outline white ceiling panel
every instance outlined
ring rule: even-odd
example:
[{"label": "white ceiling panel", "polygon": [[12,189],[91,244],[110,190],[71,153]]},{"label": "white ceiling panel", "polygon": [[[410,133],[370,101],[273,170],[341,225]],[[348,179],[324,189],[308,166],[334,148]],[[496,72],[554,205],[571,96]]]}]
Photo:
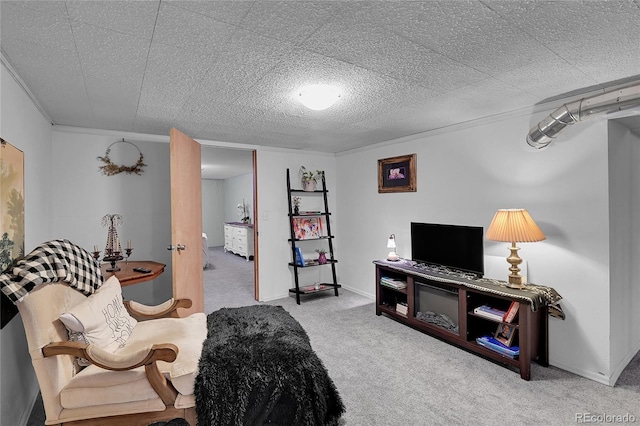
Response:
[{"label": "white ceiling panel", "polygon": [[83,75],[90,78],[111,81],[121,81],[123,85],[128,86],[133,82],[139,83],[142,79],[145,71],[149,44],[147,40],[110,30],[74,21],[73,28],[76,49],[79,57]]},{"label": "white ceiling panel", "polygon": [[147,107],[162,105],[169,110],[175,110],[177,115],[182,109],[189,98],[209,71],[210,67],[210,56],[192,53],[174,46],[157,43],[153,43],[146,59],[146,70],[145,77],[142,83],[142,87],[140,91],[140,101],[141,111],[146,111]]},{"label": "white ceiling panel", "polygon": [[277,40],[293,43],[299,43],[303,41],[324,24],[354,8],[347,2],[331,1],[327,2],[319,1],[270,1],[268,2],[255,2],[239,24],[244,28]]},{"label": "white ceiling panel", "polygon": [[119,33],[133,36],[148,40],[152,37],[155,24],[158,5],[157,1],[74,1],[72,2],[50,2],[53,3],[66,3],[68,15],[70,19]]},{"label": "white ceiling panel", "polygon": [[484,74],[461,64],[417,43],[408,40],[402,36],[365,23],[354,22],[347,26],[343,21],[326,25],[303,44],[305,49],[397,79],[404,80],[439,91],[445,91],[465,83],[469,84],[487,77]]},{"label": "white ceiling panel", "polygon": [[[313,1],[186,1],[182,0],[114,1],[0,1],[0,45],[3,59],[24,83],[54,124],[164,135],[174,126],[199,139],[338,152],[513,111],[524,111],[555,98],[559,104],[567,94],[575,97],[625,81],[640,81],[640,0],[549,0]],[[342,97],[331,109],[322,112],[307,110],[298,101],[297,91],[306,83],[329,83],[341,89]],[[633,129],[633,117],[621,122]]]},{"label": "white ceiling panel", "polygon": [[156,42],[164,44],[169,44],[197,53],[214,55],[223,47],[237,27],[204,15],[179,7],[172,3],[161,2],[153,37]]},{"label": "white ceiling panel", "polygon": [[[252,1],[242,1],[232,0],[228,1],[194,0],[164,0],[162,3],[194,12],[222,22],[233,25],[239,25],[247,13],[254,5]],[[156,0],[150,3],[157,4]]]}]

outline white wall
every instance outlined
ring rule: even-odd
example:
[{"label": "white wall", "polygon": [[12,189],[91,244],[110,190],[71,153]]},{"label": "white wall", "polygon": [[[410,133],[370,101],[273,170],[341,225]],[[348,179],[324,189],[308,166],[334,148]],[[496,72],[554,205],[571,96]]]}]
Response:
[{"label": "white wall", "polygon": [[[101,226],[101,218],[107,214],[121,214],[123,223],[117,229],[120,240],[124,242],[131,240],[134,249],[130,260],[152,260],[166,264],[165,272],[155,280],[122,288],[124,297],[148,304],[160,303],[172,297],[171,262],[171,252],[166,249],[171,243],[171,218],[169,144],[124,138],[134,143],[141,150],[146,164],[141,175],[122,173],[108,177],[98,170],[103,163],[97,160],[97,156],[104,156],[106,149],[114,142],[123,139],[115,136],[61,131],[55,130],[53,134],[53,153],[51,161],[58,166],[54,168],[50,177],[55,184],[53,191],[53,229],[56,236],[68,239],[90,251],[96,244],[104,255],[108,229]],[[121,143],[112,146],[110,157],[114,163],[121,165],[134,165],[140,154],[131,145]]]},{"label": "white wall", "polygon": [[[35,107],[3,65],[0,68],[0,136],[24,152],[25,178],[25,249],[28,253],[39,244],[52,239],[52,193],[51,173],[52,169],[51,125]],[[29,356],[22,322],[19,316],[15,316],[0,332],[0,399],[1,403],[0,424],[15,425],[26,424],[32,407],[38,392],[38,386]]]},{"label": "white wall", "polygon": [[203,232],[207,234],[208,244],[209,247],[221,246],[224,245],[224,230],[223,226],[224,220],[224,209],[225,205],[224,188],[224,180],[207,179],[203,179],[202,182]]},{"label": "white wall", "polygon": [[[337,180],[334,155],[305,151],[281,150],[273,148],[259,148],[257,152],[257,187],[259,216],[256,220],[258,229],[260,300],[265,301],[288,296],[288,290],[294,286],[293,269],[287,265],[291,260],[290,232],[286,185],[286,168],[291,170],[292,187],[301,188],[298,182],[298,169],[303,165],[308,169],[325,171],[327,184],[329,209],[332,213],[331,220],[332,232],[337,235],[335,227],[340,214],[337,210],[336,184]],[[318,267],[300,271],[300,284],[332,280],[330,267]],[[334,242],[334,253],[339,262],[343,261],[340,243]],[[346,268],[339,263],[337,269],[339,283]],[[314,252],[312,246],[302,251]],[[316,244],[310,241],[303,244]]]},{"label": "white wall", "polygon": [[224,222],[238,222],[243,218],[238,215],[238,205],[244,202],[249,218],[249,223],[254,223],[254,216],[253,212],[254,208],[253,193],[253,174],[249,173],[224,180]]},{"label": "white wall", "polygon": [[[631,312],[630,318],[631,328],[629,336],[630,342],[635,342],[635,346],[636,350],[640,349],[640,309],[637,308],[640,301],[640,262],[637,261],[640,259],[640,159],[640,135],[627,134],[632,142],[631,154],[633,171],[631,175],[632,183],[631,199],[632,221],[630,232],[632,236],[631,253],[631,286],[627,303],[628,308]],[[624,361],[619,364],[627,365]]]},{"label": "white wall", "polygon": [[[487,226],[498,208],[527,208],[547,237],[546,241],[521,245],[520,254],[528,264],[528,279],[532,282],[553,287],[563,296],[562,306],[567,316],[566,321],[550,318],[550,364],[607,384],[611,373],[609,355],[609,266],[607,130],[606,122],[585,123],[565,131],[559,141],[542,151],[534,151],[523,141],[531,125],[547,113],[534,117],[520,117],[449,132],[399,141],[371,149],[348,153],[337,158],[338,204],[340,211],[337,236],[346,261],[339,265],[343,285],[363,294],[374,296],[374,268],[370,261],[385,257],[388,234],[396,233],[399,255],[410,258],[410,221]],[[377,159],[417,153],[417,193],[377,193]],[[508,257],[507,244],[485,241],[485,254]],[[509,268],[505,261],[505,279]]]},{"label": "white wall", "polygon": [[640,315],[637,305],[640,298],[640,287],[638,259],[640,237],[637,232],[640,228],[640,209],[638,192],[640,172],[640,138],[632,134],[630,130],[614,121],[609,121],[609,170],[610,242],[610,276],[611,348],[610,352],[612,371],[610,383],[614,384],[624,368],[640,348]]},{"label": "white wall", "polygon": [[[631,199],[632,221],[630,231],[632,236],[631,247],[631,270],[630,274],[631,278],[630,287],[627,303],[627,306],[630,311],[630,320],[631,328],[629,334],[629,347],[634,347],[633,342],[635,342],[635,350],[640,350],[640,309],[637,308],[640,301],[640,262],[637,261],[640,257],[640,153],[640,135],[628,134],[632,142],[631,153],[632,174],[631,172],[632,188],[630,195]],[[623,358],[619,365],[619,370],[622,371],[626,365],[625,358]],[[625,335],[620,337],[624,339]]]}]

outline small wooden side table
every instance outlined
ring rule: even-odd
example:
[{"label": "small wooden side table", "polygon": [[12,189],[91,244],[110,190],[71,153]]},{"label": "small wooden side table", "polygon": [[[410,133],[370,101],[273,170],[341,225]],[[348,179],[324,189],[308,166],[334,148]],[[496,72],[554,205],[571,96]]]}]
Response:
[{"label": "small wooden side table", "polygon": [[[110,267],[110,263],[101,263],[101,270],[105,280],[115,274],[119,281],[122,287],[152,280],[161,275],[164,271],[166,265],[158,262],[150,261],[121,261],[116,264],[120,269],[120,271],[112,272],[105,271]],[[145,273],[132,270],[137,267],[149,269],[152,271],[151,272]]]}]

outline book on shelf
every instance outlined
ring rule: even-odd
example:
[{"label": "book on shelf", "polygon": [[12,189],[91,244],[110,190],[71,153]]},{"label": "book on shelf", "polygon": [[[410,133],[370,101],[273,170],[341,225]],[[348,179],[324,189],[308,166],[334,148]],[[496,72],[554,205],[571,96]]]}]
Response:
[{"label": "book on shelf", "polygon": [[501,343],[501,342],[490,336],[477,337],[476,342],[480,345],[513,359],[519,355],[519,346],[507,346]]},{"label": "book on shelf", "polygon": [[514,320],[519,308],[519,302],[513,301],[504,316],[503,319],[504,322],[510,323]]},{"label": "book on shelf", "polygon": [[405,289],[407,286],[407,282],[401,280],[395,279],[388,277],[381,277],[380,280],[380,284],[389,287],[396,289]]},{"label": "book on shelf", "polygon": [[401,313],[399,314],[407,315],[408,313],[408,305],[405,303],[401,302],[397,302],[396,305],[396,312]]},{"label": "book on shelf", "polygon": [[305,266],[306,266],[305,260],[299,247],[296,247],[295,250],[295,262],[296,264],[304,267]]},{"label": "book on shelf", "polygon": [[482,305],[475,308],[473,312],[477,315],[486,318],[491,319],[502,322],[505,315],[507,312],[487,305]]}]

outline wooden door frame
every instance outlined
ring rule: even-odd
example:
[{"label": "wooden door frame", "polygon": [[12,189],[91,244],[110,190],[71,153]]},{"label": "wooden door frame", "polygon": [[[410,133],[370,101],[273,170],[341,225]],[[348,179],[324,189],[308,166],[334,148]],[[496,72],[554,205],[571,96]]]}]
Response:
[{"label": "wooden door frame", "polygon": [[[253,226],[254,238],[254,299],[259,302],[259,249],[258,238],[259,240],[258,231],[258,200],[257,181],[258,183],[257,174],[257,149],[245,149],[252,153],[252,160],[253,186],[252,190],[253,202],[253,214],[254,222]],[[228,146],[209,145],[205,143],[205,147],[236,149]],[[203,279],[203,289],[204,287],[204,277]]]},{"label": "wooden door frame", "polygon": [[257,187],[258,183],[257,174],[257,151],[252,149],[253,175],[253,208],[254,228],[253,226],[254,234],[254,300],[259,301],[259,246],[258,241],[259,237],[258,226],[259,228],[258,213],[258,194]]}]

